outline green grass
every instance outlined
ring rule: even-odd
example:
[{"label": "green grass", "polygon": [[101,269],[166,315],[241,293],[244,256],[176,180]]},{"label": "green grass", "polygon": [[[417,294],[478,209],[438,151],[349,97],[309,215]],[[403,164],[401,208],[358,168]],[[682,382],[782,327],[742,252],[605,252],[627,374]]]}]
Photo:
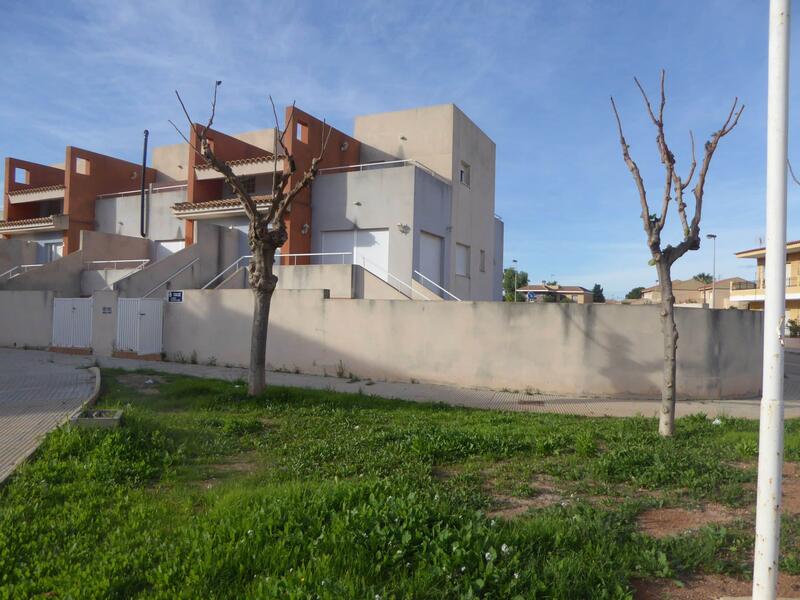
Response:
[{"label": "green grass", "polygon": [[[654,419],[604,419],[478,411],[379,399],[358,394],[275,388],[256,400],[245,397],[243,384],[162,375],[157,394],[146,394],[122,372],[105,371],[101,405],[125,407],[125,427],[112,431],[81,431],[65,427],[48,435],[35,459],[24,465],[0,492],[0,597],[141,598],[631,598],[631,579],[646,577],[679,578],[702,571],[747,576],[753,544],[749,517],[659,540],[637,532],[636,516],[645,509],[667,505],[691,506],[713,501],[734,507],[752,504],[757,423],[725,419],[719,427],[702,417],[680,419],[674,439],[660,439]],[[536,498],[546,484],[566,499],[508,520],[489,516],[502,498]],[[800,574],[800,519],[785,519],[783,568]],[[788,421],[786,435],[787,459],[800,460],[800,421]]]}]

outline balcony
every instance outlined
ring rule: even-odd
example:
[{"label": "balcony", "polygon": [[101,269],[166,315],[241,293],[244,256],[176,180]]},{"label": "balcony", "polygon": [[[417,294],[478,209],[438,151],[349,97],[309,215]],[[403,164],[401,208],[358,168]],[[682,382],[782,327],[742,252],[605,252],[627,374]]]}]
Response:
[{"label": "balcony", "polygon": [[65,195],[65,185],[48,186],[22,189],[8,192],[9,203],[13,204],[64,199]]},{"label": "balcony", "polygon": [[[227,161],[226,164],[231,167],[235,175],[242,177],[246,177],[258,175],[272,174],[273,171],[282,172],[284,167],[283,158],[278,158],[277,165],[271,156],[263,156],[259,157]],[[223,179],[223,175],[217,171],[209,164],[195,166],[195,171],[196,179],[200,181],[207,180]]]},{"label": "balcony", "polygon": [[[188,202],[179,203],[172,206],[173,213],[176,217],[181,218],[194,220],[236,216],[244,216],[245,214],[243,206],[238,198],[234,198],[192,203]],[[256,195],[252,197],[260,213],[269,207],[271,203],[272,196],[268,195]]]},{"label": "balcony", "polygon": [[[758,281],[748,281],[732,282],[730,289],[730,302],[740,302],[763,301],[765,294],[765,282],[763,279]],[[786,300],[800,300],[800,277],[789,277],[785,278]]]},{"label": "balcony", "polygon": [[0,234],[7,235],[16,235],[56,231],[64,231],[68,229],[69,223],[69,219],[68,215],[59,214],[44,217],[6,221],[0,221]]}]

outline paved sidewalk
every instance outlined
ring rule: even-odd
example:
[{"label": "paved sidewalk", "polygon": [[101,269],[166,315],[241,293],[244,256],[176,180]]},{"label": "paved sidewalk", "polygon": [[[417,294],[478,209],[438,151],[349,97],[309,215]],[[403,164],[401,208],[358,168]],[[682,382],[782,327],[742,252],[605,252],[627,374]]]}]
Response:
[{"label": "paved sidewalk", "polygon": [[86,369],[80,369],[70,364],[51,359],[53,355],[43,352],[33,352],[0,349],[0,484],[8,477],[16,467],[36,449],[44,435],[61,424],[90,397],[94,390],[95,380],[94,375]]},{"label": "paved sidewalk", "polygon": [[[564,397],[544,394],[530,395],[521,393],[461,388],[451,386],[362,380],[354,381],[342,378],[275,372],[269,372],[268,383],[274,385],[352,392],[417,402],[441,402],[452,405],[483,409],[525,412],[555,413],[591,416],[654,416],[658,414],[659,399],[622,399]],[[115,368],[128,370],[149,369],[163,372],[227,380],[246,379],[246,369],[128,359],[67,355],[35,351],[8,350],[23,357],[30,356],[30,360],[46,358],[62,365],[73,366],[97,365],[103,368]],[[713,417],[726,416],[758,419],[760,398],[697,402],[679,401],[677,407],[678,417],[701,412]],[[786,417],[800,417],[800,354],[786,352]]]}]

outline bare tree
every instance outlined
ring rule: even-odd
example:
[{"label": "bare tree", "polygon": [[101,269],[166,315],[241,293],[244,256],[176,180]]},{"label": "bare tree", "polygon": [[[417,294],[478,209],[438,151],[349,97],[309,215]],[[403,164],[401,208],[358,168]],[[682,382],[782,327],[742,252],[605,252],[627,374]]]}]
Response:
[{"label": "bare tree", "polygon": [[[719,141],[735,127],[744,109],[735,98],[731,109],[721,128],[712,134],[704,147],[704,156],[700,166],[696,183],[692,191],[694,198],[694,214],[689,222],[683,195],[692,180],[697,167],[693,133],[689,132],[692,154],[691,165],[687,176],[683,178],[677,173],[674,155],[667,144],[664,131],[665,83],[665,73],[662,69],[660,83],[660,99],[657,116],[654,112],[648,97],[638,79],[634,80],[641,93],[649,116],[656,129],[656,143],[665,172],[660,214],[650,212],[645,185],[637,164],[630,156],[629,147],[624,136],[620,117],[613,96],[611,102],[618,128],[623,158],[632,175],[639,195],[642,211],[641,215],[651,256],[650,264],[656,266],[661,294],[661,314],[664,350],[662,398],[659,419],[659,433],[663,436],[672,436],[674,429],[676,390],[676,360],[678,336],[674,313],[674,299],[671,275],[671,266],[689,250],[698,250],[701,242],[700,227],[705,182],[710,164]],[[662,247],[661,233],[664,228],[671,200],[675,201],[683,235],[682,241],[675,246],[669,245]]]},{"label": "bare tree", "polygon": [[[248,393],[253,396],[262,392],[265,386],[265,367],[269,314],[272,296],[278,280],[273,271],[276,250],[283,246],[288,238],[285,220],[293,201],[301,191],[312,183],[318,172],[320,162],[323,158],[332,129],[323,122],[321,147],[318,155],[313,157],[309,167],[295,184],[290,187],[290,179],[297,169],[295,160],[284,141],[294,117],[294,103],[281,131],[273,99],[269,97],[274,117],[277,136],[273,159],[275,166],[280,158],[284,159],[283,171],[278,172],[276,166],[273,175],[273,188],[269,202],[264,210],[259,210],[256,203],[230,165],[216,156],[208,137],[215,115],[218,88],[222,82],[215,83],[210,117],[205,125],[196,124],[191,118],[181,97],[176,90],[176,95],[189,125],[196,133],[199,144],[195,145],[170,121],[190,147],[221,175],[237,196],[249,220],[248,241],[252,256],[248,269],[249,283],[254,295],[254,304],[248,384]],[[283,154],[278,155],[278,144]]]}]

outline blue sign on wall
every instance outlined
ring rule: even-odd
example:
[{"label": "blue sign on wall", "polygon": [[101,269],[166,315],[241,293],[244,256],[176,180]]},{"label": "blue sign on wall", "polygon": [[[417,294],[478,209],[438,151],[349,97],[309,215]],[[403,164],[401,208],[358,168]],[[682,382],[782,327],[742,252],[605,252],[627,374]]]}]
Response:
[{"label": "blue sign on wall", "polygon": [[172,291],[168,291],[168,296],[167,298],[169,303],[183,303],[183,298],[184,292],[181,290],[174,290]]}]

